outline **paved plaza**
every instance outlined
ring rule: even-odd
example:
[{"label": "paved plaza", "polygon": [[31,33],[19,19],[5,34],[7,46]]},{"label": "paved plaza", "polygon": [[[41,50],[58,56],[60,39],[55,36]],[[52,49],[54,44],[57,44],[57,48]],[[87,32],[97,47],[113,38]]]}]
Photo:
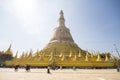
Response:
[{"label": "paved plaza", "polygon": [[75,71],[72,69],[65,69],[59,70],[61,69],[55,70],[50,70],[51,72],[51,74],[47,74],[47,69],[31,69],[31,71],[30,72],[26,72],[25,69],[19,69],[17,73],[16,71],[15,73],[14,68],[0,68],[0,80],[120,80],[120,72],[116,72],[118,71],[115,69],[76,69]]}]

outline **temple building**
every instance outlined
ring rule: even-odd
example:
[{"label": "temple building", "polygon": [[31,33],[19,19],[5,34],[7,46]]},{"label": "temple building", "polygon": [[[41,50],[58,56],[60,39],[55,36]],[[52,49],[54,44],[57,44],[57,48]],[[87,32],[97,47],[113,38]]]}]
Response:
[{"label": "temple building", "polygon": [[0,66],[3,66],[5,61],[10,60],[14,59],[13,58],[13,53],[11,49],[11,43],[8,49],[4,51],[0,51]]},{"label": "temple building", "polygon": [[92,52],[88,52],[87,50],[83,50],[77,45],[73,39],[71,34],[69,28],[66,27],[65,23],[64,14],[62,10],[60,12],[60,16],[58,20],[58,26],[53,30],[53,34],[51,38],[50,39],[49,43],[41,50],[39,50],[34,53],[33,53],[31,49],[30,52],[25,53],[23,52],[21,56],[18,59],[17,54],[17,52],[13,60],[5,62],[6,66],[11,66],[19,64],[21,66],[23,66],[27,64],[31,65],[32,67],[36,67],[53,66],[71,67],[88,67],[95,68],[99,67],[103,68],[110,67],[115,67],[116,65],[116,58],[109,53],[104,53],[96,52],[98,53]]}]

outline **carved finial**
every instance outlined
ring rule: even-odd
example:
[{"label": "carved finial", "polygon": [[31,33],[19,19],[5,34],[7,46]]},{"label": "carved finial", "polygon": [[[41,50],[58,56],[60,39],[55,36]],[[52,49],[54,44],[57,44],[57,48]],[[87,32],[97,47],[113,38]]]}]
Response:
[{"label": "carved finial", "polygon": [[97,60],[95,61],[101,61],[101,57],[99,53],[97,56]]},{"label": "carved finial", "polygon": [[6,50],[10,51],[11,49],[12,44],[10,44],[9,48]]},{"label": "carved finial", "polygon": [[15,56],[14,59],[17,59],[18,57],[18,51],[17,51]]},{"label": "carved finial", "polygon": [[60,15],[63,15],[64,14],[62,9],[60,12]]},{"label": "carved finial", "polygon": [[64,14],[62,10],[60,12],[59,23],[59,27],[65,27],[65,22],[64,15],[62,14]]},{"label": "carved finial", "polygon": [[10,44],[9,48],[4,52],[7,54],[12,55],[13,54],[11,50],[11,45],[13,44]]}]

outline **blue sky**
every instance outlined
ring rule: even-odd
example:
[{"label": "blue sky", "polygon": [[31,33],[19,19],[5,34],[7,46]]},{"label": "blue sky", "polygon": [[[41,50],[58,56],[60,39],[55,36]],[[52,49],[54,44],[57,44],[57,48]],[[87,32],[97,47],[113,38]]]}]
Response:
[{"label": "blue sky", "polygon": [[0,51],[5,50],[9,47],[10,44],[12,44],[12,49],[14,53],[15,54],[18,50],[19,56],[23,51],[25,52],[30,51],[31,48],[33,51],[40,50],[48,43],[52,34],[53,29],[58,26],[58,19],[60,10],[62,9],[64,13],[65,21],[66,26],[69,28],[75,43],[77,43],[80,48],[86,50],[91,51],[108,52],[112,52],[113,55],[117,55],[114,48],[113,44],[116,44],[119,52],[120,50],[120,4],[120,0],[0,0]]}]

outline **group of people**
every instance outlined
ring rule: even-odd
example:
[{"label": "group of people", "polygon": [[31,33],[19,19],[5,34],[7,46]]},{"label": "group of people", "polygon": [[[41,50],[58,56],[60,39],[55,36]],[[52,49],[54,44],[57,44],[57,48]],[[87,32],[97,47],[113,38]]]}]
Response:
[{"label": "group of people", "polygon": [[[28,65],[25,65],[25,68],[26,72],[30,72],[30,65],[26,64]],[[14,66],[15,72],[19,70],[17,69],[21,66],[18,65],[16,65]],[[48,66],[47,69],[47,73],[50,74],[50,66]]]},{"label": "group of people", "polygon": [[[30,65],[25,65],[25,69],[28,73],[30,70]],[[14,67],[15,71],[18,71],[18,69],[20,66],[19,65],[15,65]]]}]

